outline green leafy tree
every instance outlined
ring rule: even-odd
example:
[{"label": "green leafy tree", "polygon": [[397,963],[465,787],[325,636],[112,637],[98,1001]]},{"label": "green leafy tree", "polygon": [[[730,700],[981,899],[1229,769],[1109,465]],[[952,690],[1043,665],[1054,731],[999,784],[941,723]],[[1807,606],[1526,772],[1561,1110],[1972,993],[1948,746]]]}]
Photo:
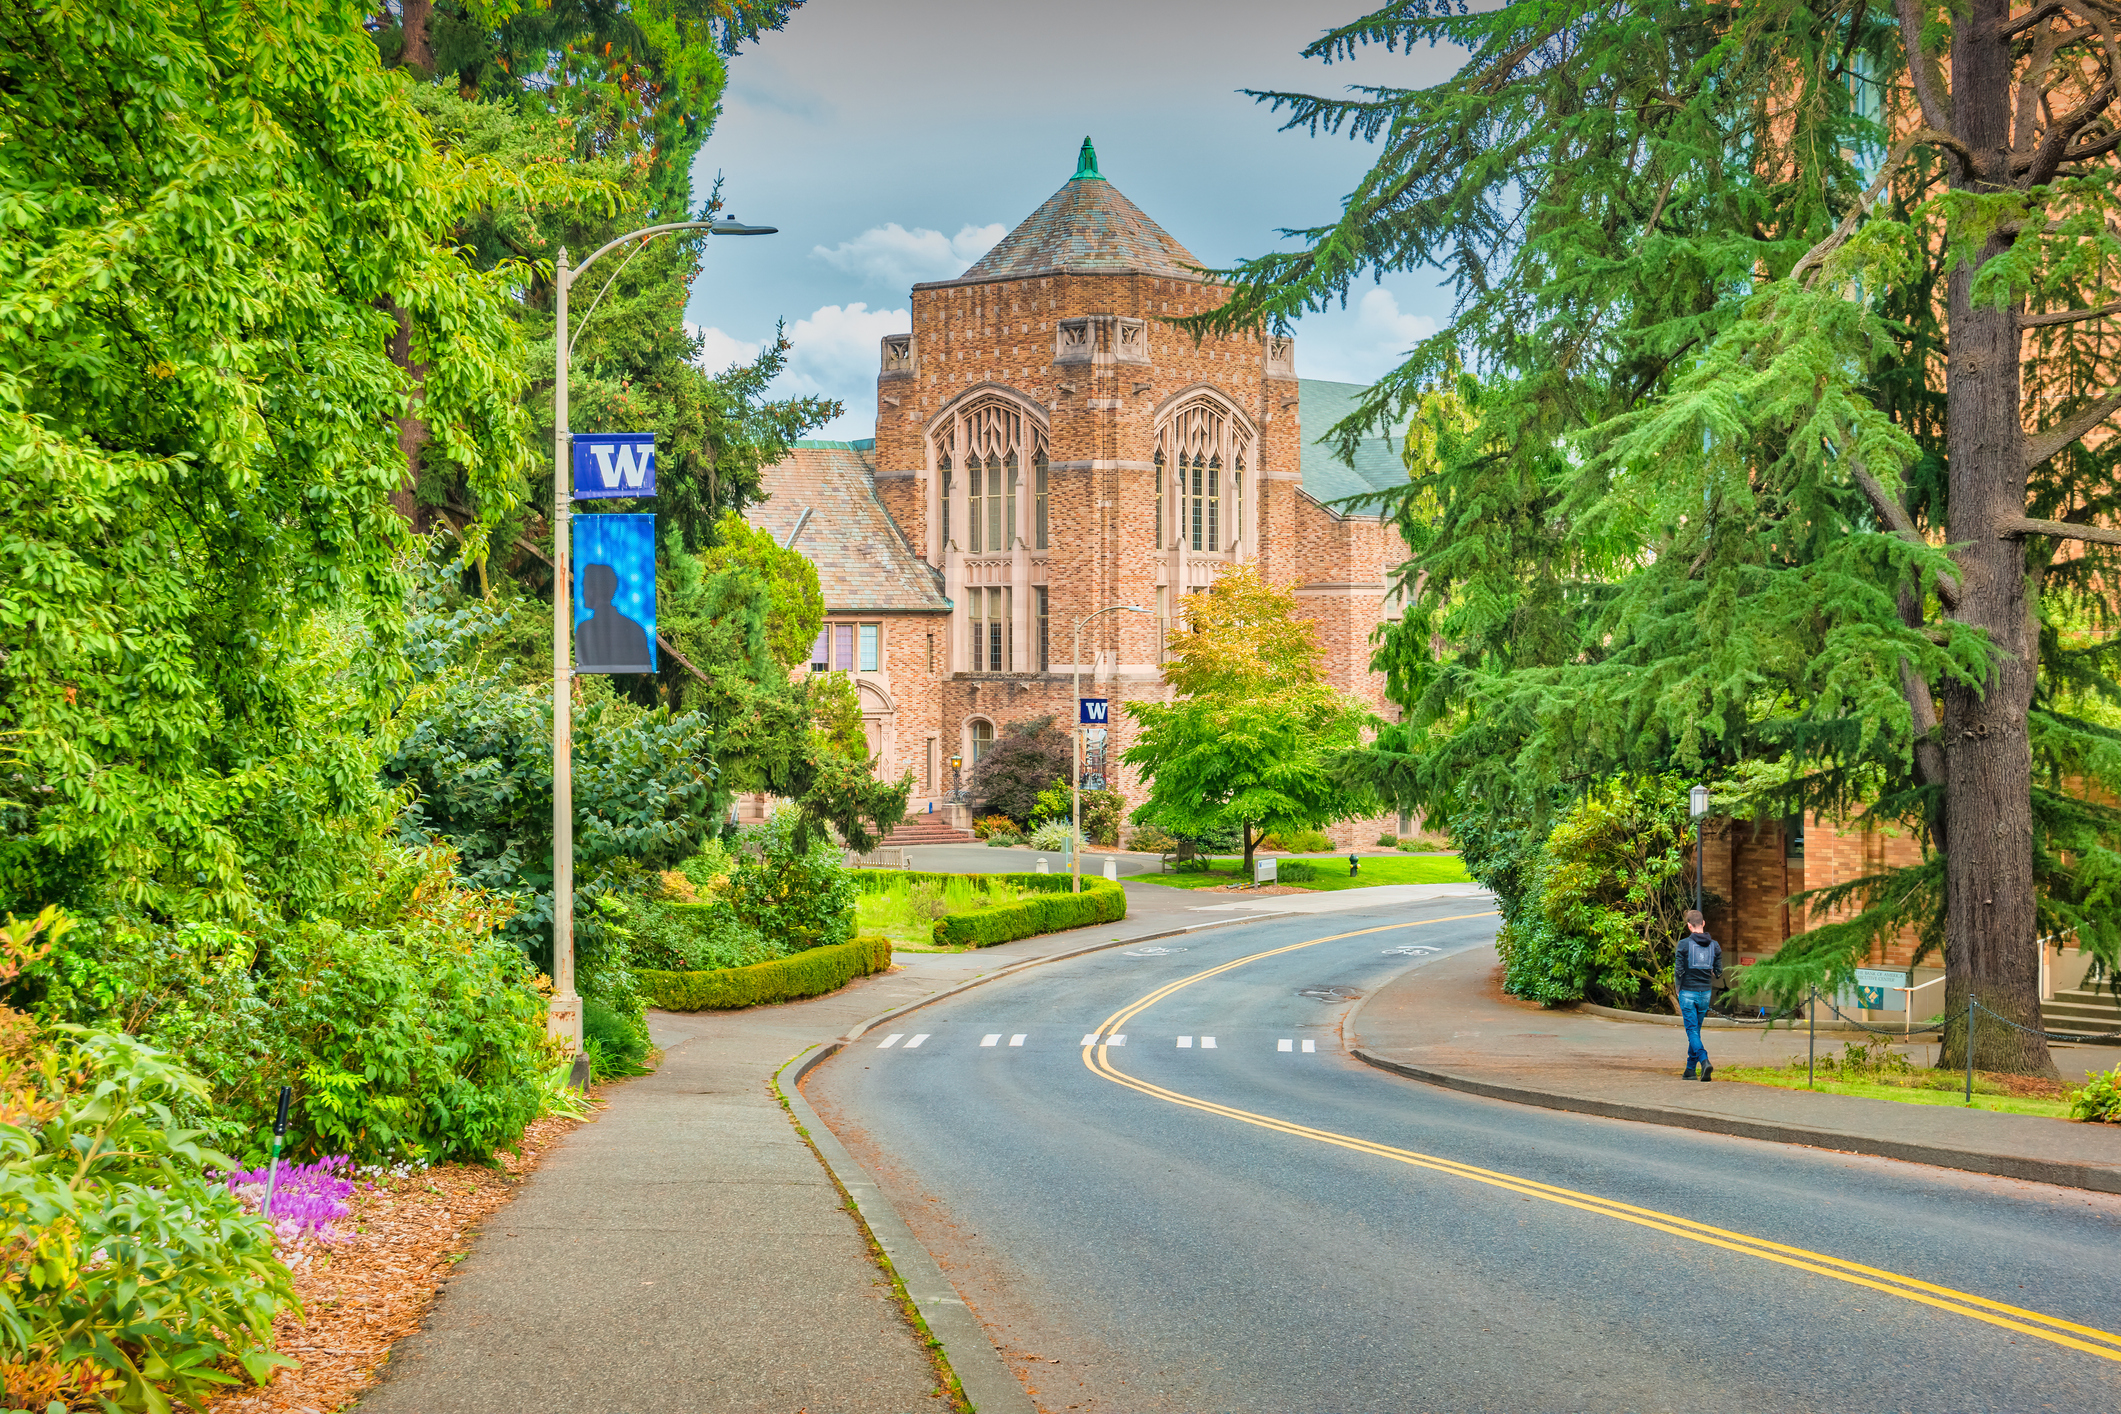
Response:
[{"label": "green leafy tree", "polygon": [[[2039,1024],[2037,936],[2069,928],[2111,966],[2120,954],[2121,814],[2109,806],[2121,740],[2080,705],[2115,698],[2112,590],[2121,490],[2106,422],[2121,404],[2111,320],[2121,289],[2109,16],[2095,4],[1844,0],[1824,8],[1666,0],[1628,7],[1526,0],[1472,13],[1409,0],[1329,33],[1307,51],[1328,60],[1425,41],[1461,45],[1471,56],[1453,79],[1425,89],[1369,88],[1343,99],[1267,93],[1299,126],[1378,139],[1379,158],[1332,224],[1296,232],[1299,248],[1242,263],[1235,298],[1195,328],[1272,326],[1339,297],[1360,274],[1432,265],[1456,278],[1457,313],[1334,432],[1343,443],[1443,392],[1455,395],[1473,423],[1423,410],[1432,465],[1386,499],[1415,553],[1401,575],[1413,603],[1377,658],[1408,716],[1353,773],[1409,804],[1445,809],[1635,771],[1722,776],[1763,757],[1797,760],[1771,808],[1872,813],[1914,825],[1928,845],[1925,865],[1817,900],[1860,905],[1856,916],[1792,940],[1758,975],[1783,993],[1844,973],[1885,933],[1912,926],[1943,947],[1950,1015],[1976,1001],[2027,1029]],[[1980,1066],[2042,1072],[2051,1064],[2037,1030],[1981,1027]],[[1955,1022],[1943,1058],[1958,1065],[1966,1037]]]},{"label": "green leafy tree", "polygon": [[341,823],[379,805],[354,733],[310,708],[327,686],[311,679],[321,608],[365,629],[366,647],[346,657],[354,722],[373,718],[396,668],[407,539],[389,499],[404,469],[395,431],[409,388],[388,352],[398,328],[380,300],[418,312],[413,354],[430,369],[423,413],[437,447],[500,515],[519,486],[525,434],[507,270],[474,271],[454,247],[455,216],[495,187],[523,188],[523,174],[435,158],[400,77],[384,73],[354,11],[310,0],[183,9],[122,0],[107,5],[15,5],[1,8],[0,223],[0,494],[10,509],[0,533],[0,726],[12,731],[32,787],[0,828],[0,904],[74,897],[174,915],[243,917],[303,907],[326,891],[351,833]]},{"label": "green leafy tree", "polygon": [[1292,594],[1267,586],[1253,565],[1227,568],[1208,590],[1185,596],[1185,630],[1171,636],[1165,677],[1181,694],[1170,704],[1126,702],[1122,707],[1140,727],[1136,741],[1121,756],[1149,779],[1149,799],[1132,813],[1133,821],[1189,838],[1237,832],[1248,877],[1260,837],[1311,830],[1363,813],[1375,797],[1331,768],[1340,757],[1359,748],[1372,714],[1324,683],[1316,641]]}]

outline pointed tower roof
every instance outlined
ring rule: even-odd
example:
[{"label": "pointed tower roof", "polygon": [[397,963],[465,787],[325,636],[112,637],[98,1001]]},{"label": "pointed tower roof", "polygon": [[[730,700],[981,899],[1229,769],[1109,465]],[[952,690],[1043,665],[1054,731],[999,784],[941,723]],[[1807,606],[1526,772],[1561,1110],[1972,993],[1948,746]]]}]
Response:
[{"label": "pointed tower roof", "polygon": [[1099,171],[1094,146],[1087,136],[1081,146],[1076,174],[1011,233],[959,277],[959,281],[1013,278],[1059,270],[1094,272],[1131,272],[1195,278],[1196,258],[1122,194]]}]

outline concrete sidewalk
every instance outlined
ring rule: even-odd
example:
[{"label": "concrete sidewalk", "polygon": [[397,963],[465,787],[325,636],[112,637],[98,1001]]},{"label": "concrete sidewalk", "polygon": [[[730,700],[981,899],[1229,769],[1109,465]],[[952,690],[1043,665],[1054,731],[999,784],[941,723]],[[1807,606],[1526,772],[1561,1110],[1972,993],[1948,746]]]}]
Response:
[{"label": "concrete sidewalk", "polygon": [[[1471,1093],[1543,1107],[1873,1155],[2108,1192],[2121,1192],[2121,1127],[1733,1083],[1684,1082],[1685,1037],[1680,1029],[1542,1008],[1501,994],[1493,948],[1482,948],[1417,967],[1373,993],[1346,1019],[1344,1038],[1358,1057],[1381,1068]],[[1778,1066],[1806,1054],[1804,1030],[1751,1028],[1710,1030],[1703,1039],[1716,1066]],[[2121,1048],[2073,1047],[2054,1052],[2068,1079],[2121,1063]],[[1820,1052],[1837,1054],[1851,1035],[1820,1033]],[[1916,1065],[1929,1063],[1929,1049],[1919,1043],[1907,1049]]]},{"label": "concrete sidewalk", "polygon": [[[961,954],[897,954],[895,969],[811,1000],[734,1012],[648,1015],[663,1061],[657,1072],[608,1091],[606,1111],[557,1145],[508,1206],[486,1221],[422,1330],[394,1348],[381,1383],[360,1401],[363,1414],[896,1414],[943,1408],[933,1367],[832,1179],[772,1094],[772,1075],[803,1050],[841,1036],[864,1020],[1024,962],[1107,942],[1228,921],[1188,911],[1185,892],[1131,885],[1129,919]],[[969,1366],[981,1363],[1022,1394],[990,1348],[964,1350],[930,1317],[975,1402],[1006,1411],[1009,1399],[981,1399]]]}]

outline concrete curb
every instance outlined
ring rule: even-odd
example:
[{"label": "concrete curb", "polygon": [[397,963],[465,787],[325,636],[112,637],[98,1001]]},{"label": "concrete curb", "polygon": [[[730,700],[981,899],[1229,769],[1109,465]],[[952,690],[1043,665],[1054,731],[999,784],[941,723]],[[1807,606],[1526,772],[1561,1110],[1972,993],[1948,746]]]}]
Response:
[{"label": "concrete curb", "polygon": [[2121,1165],[2069,1162],[1895,1140],[1812,1126],[1736,1118],[1662,1106],[1602,1100],[1508,1084],[1412,1065],[1371,1052],[1361,1045],[1356,1021],[1372,997],[1422,964],[1417,962],[1360,998],[1343,1020],[1341,1032],[1346,1050],[1363,1063],[1394,1074],[1481,1097],[1575,1113],[1867,1155],[2102,1192],[2121,1193]]},{"label": "concrete curb", "polygon": [[773,1073],[773,1091],[787,1105],[827,1168],[848,1193],[878,1246],[884,1251],[959,1382],[970,1407],[986,1414],[1038,1414],[1036,1406],[1004,1361],[986,1331],[896,1209],[858,1160],[841,1144],[799,1091],[802,1080],[811,1070],[886,1021],[1026,969],[1106,950],[1215,928],[1275,919],[1283,915],[1265,915],[1255,918],[1226,919],[1096,944],[1020,962],[864,1020],[842,1037],[808,1047]]},{"label": "concrete curb", "polygon": [[[889,1261],[958,1380],[968,1405],[984,1414],[1038,1414],[1036,1406],[1007,1367],[984,1328],[942,1272],[940,1266],[858,1162],[837,1139],[800,1093],[800,1082],[808,1071],[845,1047],[843,1041],[831,1041],[785,1064],[774,1076],[774,1092],[786,1103],[826,1166],[853,1200],[864,1224]],[[796,1067],[785,1086],[780,1083],[789,1066]]]}]

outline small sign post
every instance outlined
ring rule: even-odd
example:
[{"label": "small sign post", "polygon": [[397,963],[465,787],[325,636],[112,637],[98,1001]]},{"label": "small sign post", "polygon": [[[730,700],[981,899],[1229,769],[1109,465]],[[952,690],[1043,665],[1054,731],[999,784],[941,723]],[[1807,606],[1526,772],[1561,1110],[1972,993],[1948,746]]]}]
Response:
[{"label": "small sign post", "polygon": [[1255,856],[1254,864],[1255,876],[1255,885],[1276,884],[1278,876],[1278,860],[1274,858],[1261,858]]},{"label": "small sign post", "polygon": [[1855,988],[1862,1004],[1866,1009],[1888,1010],[1887,993],[1898,992],[1905,996],[1909,973],[1900,969],[1880,969],[1858,968],[1855,972]]}]

